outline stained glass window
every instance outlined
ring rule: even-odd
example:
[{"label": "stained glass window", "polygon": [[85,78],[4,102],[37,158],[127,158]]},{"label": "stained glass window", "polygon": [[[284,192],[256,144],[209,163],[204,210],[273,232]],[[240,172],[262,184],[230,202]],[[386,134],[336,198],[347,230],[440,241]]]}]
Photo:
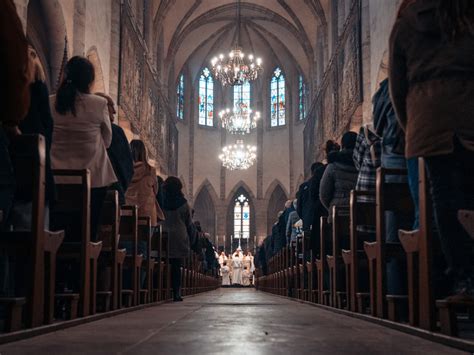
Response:
[{"label": "stained glass window", "polygon": [[250,90],[250,83],[247,82],[242,85],[238,85],[234,86],[233,91],[233,101],[234,109],[239,112],[241,111],[246,112],[249,110],[250,106],[251,97]]},{"label": "stained glass window", "polygon": [[304,79],[302,75],[300,75],[299,78],[299,119],[302,120],[306,117],[307,102],[306,97],[306,85],[304,81]]},{"label": "stained glass window", "polygon": [[238,239],[242,238],[243,239],[250,239],[250,208],[248,198],[242,194],[235,200],[234,211],[234,238]]},{"label": "stained glass window", "polygon": [[184,76],[185,75],[181,74],[178,81],[177,88],[177,118],[181,120],[185,119],[184,118]]},{"label": "stained glass window", "polygon": [[280,68],[276,68],[273,76],[271,80],[271,127],[281,126],[285,125],[286,117],[286,113],[285,80],[284,76]]},{"label": "stained glass window", "polygon": [[212,127],[214,124],[214,103],[213,80],[210,72],[208,68],[204,68],[200,77],[199,84],[199,124]]}]

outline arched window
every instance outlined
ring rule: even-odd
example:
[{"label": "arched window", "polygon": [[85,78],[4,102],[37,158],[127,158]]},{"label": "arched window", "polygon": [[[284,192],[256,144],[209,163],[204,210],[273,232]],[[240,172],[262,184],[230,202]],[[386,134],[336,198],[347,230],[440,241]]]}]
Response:
[{"label": "arched window", "polygon": [[302,120],[306,117],[307,104],[306,95],[306,83],[305,85],[304,79],[302,75],[300,75],[299,78],[299,119]]},{"label": "arched window", "polygon": [[243,194],[236,198],[234,208],[234,239],[250,239],[250,210],[249,201],[247,197]]},{"label": "arched window", "polygon": [[199,84],[199,124],[212,127],[214,124],[213,116],[214,118],[214,103],[213,80],[210,72],[208,68],[204,68],[200,77]]},{"label": "arched window", "polygon": [[237,85],[233,87],[233,106],[235,110],[245,112],[249,111],[251,100],[250,87],[250,83],[247,82],[241,85]]},{"label": "arched window", "polygon": [[185,119],[184,118],[184,76],[182,73],[179,77],[177,85],[177,118],[181,120]]},{"label": "arched window", "polygon": [[285,79],[283,74],[280,68],[276,68],[273,76],[271,80],[271,127],[281,126],[285,125],[286,117],[286,113],[285,106],[286,108],[285,85]]}]

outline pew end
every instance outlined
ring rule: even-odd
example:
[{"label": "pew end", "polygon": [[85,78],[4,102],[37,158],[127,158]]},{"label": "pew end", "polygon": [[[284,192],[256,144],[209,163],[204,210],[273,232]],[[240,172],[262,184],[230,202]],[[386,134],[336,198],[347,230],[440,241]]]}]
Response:
[{"label": "pew end", "polygon": [[26,298],[22,297],[0,297],[0,303],[6,310],[6,315],[4,327],[4,332],[11,332],[20,330],[22,327],[22,317],[24,305],[26,304]]}]

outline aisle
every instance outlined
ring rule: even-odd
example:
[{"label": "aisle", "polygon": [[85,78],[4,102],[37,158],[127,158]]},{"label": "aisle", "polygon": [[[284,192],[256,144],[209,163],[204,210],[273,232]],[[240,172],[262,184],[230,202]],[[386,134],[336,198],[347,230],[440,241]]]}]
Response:
[{"label": "aisle", "polygon": [[185,299],[185,302],[167,304],[106,319],[26,340],[0,346],[0,354],[142,354],[223,354],[227,355],[234,354],[374,354],[463,354],[456,350],[370,323],[249,289],[222,289]]}]

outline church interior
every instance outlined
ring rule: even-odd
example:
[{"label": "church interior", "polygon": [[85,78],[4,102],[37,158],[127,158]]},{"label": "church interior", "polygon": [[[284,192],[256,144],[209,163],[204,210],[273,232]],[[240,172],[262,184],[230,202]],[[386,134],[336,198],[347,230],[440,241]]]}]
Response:
[{"label": "church interior", "polygon": [[2,101],[0,141],[0,354],[123,354],[127,353],[252,354],[383,354],[474,354],[474,89],[474,2],[465,0],[0,0],[0,97]]}]

